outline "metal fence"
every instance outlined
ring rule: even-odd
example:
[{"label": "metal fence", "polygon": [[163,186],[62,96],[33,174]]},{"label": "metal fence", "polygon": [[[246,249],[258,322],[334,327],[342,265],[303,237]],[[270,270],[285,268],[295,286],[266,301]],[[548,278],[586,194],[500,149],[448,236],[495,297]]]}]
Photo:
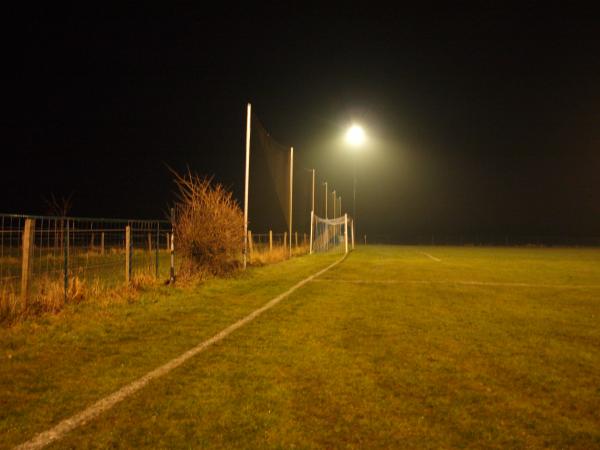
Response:
[{"label": "metal fence", "polygon": [[0,214],[0,291],[19,294],[24,298],[36,294],[52,285],[54,289],[62,288],[66,294],[72,280],[103,288],[112,288],[142,277],[169,278],[171,269],[170,241],[172,234],[172,227],[168,221],[154,220],[123,220]]}]

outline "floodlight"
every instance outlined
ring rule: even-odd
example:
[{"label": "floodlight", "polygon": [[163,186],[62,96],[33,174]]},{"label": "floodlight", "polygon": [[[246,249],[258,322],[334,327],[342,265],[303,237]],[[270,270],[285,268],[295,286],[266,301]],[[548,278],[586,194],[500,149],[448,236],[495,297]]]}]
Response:
[{"label": "floodlight", "polygon": [[347,143],[355,147],[357,147],[363,144],[365,140],[365,133],[363,129],[360,125],[355,124],[350,127],[347,131],[345,137]]}]

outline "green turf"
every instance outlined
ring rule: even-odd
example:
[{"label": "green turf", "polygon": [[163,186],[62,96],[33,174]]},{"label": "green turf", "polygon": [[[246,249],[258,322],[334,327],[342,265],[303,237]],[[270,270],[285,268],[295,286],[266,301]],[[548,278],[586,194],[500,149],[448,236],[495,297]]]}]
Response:
[{"label": "green turf", "polygon": [[[445,448],[468,447],[491,448],[599,448],[600,440],[600,249],[453,248],[449,247],[368,247],[351,254],[346,261],[307,285],[251,323],[57,443],[55,448],[121,447],[218,448],[355,448],[374,447]],[[335,255],[298,258],[281,264],[255,269],[232,280],[213,280],[193,290],[148,292],[138,303],[102,309],[89,305],[0,333],[0,447],[6,448],[25,440],[170,359],[255,309],[299,280],[334,261]],[[422,251],[442,260],[434,262]]]}]

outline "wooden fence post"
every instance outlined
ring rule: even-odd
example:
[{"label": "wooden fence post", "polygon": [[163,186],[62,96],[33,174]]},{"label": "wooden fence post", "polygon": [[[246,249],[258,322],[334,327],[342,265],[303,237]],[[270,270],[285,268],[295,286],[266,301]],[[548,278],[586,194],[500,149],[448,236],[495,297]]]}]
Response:
[{"label": "wooden fence post", "polygon": [[132,270],[131,263],[131,228],[128,224],[125,229],[125,275],[126,283],[129,284],[131,279],[131,268]]},{"label": "wooden fence post", "polygon": [[29,282],[32,270],[33,256],[35,229],[35,219],[28,219],[25,220],[23,235],[22,250],[22,261],[21,284],[21,298],[25,306],[28,298]]},{"label": "wooden fence post", "polygon": [[169,234],[170,238],[170,276],[169,281],[172,285],[175,281],[174,257],[175,248],[174,245],[174,233],[173,231]]},{"label": "wooden fence post", "polygon": [[104,231],[102,232],[101,233],[101,238],[100,243],[101,251],[101,255],[104,256],[105,252],[105,235]]},{"label": "wooden fence post", "polygon": [[157,223],[156,235],[155,236],[155,278],[158,279],[159,275],[159,260],[160,238],[160,225],[161,224]]},{"label": "wooden fence post", "polygon": [[63,234],[62,238],[63,242],[63,281],[64,297],[65,303],[68,298],[69,270],[70,248],[70,222],[68,218],[63,221]]},{"label": "wooden fence post", "polygon": [[272,230],[269,230],[269,251],[272,252],[273,248],[273,239]]},{"label": "wooden fence post", "polygon": [[297,249],[298,245],[298,233],[296,230],[295,235],[295,246]]},{"label": "wooden fence post", "polygon": [[148,249],[151,253],[152,251],[152,233],[150,232],[147,233],[148,245]]},{"label": "wooden fence post", "polygon": [[286,248],[287,246],[287,232],[284,232],[284,234],[283,247]]},{"label": "wooden fence post", "polygon": [[170,234],[168,231],[166,234],[166,250],[169,250],[170,248]]}]

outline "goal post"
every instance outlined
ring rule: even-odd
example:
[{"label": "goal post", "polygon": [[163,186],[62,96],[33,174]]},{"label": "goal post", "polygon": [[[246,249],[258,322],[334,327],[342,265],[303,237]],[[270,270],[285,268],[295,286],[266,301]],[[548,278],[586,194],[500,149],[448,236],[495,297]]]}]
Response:
[{"label": "goal post", "polygon": [[346,253],[351,249],[352,235],[352,220],[347,214],[331,219],[326,219],[318,216],[312,212],[311,215],[311,228],[310,253],[333,252],[341,252]]}]

